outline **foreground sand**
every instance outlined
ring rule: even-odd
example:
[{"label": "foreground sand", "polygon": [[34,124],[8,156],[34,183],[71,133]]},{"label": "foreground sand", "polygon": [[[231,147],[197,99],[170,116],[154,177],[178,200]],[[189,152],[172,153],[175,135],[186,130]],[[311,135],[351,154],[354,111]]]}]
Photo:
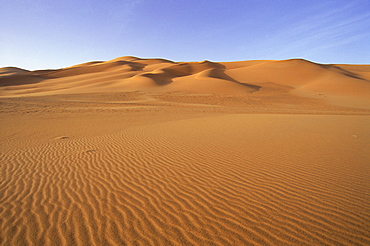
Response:
[{"label": "foreground sand", "polygon": [[[172,104],[173,95],[150,105],[140,102],[151,95],[141,94],[135,99],[131,93],[128,102],[114,94],[76,95],[2,99],[0,157],[1,168],[0,233],[1,245],[370,245],[370,193],[370,130],[370,116],[363,112],[339,111],[343,115],[313,114],[302,109],[303,114],[278,114],[271,109],[272,113],[243,112],[245,107],[212,105],[204,102],[214,100],[214,96],[193,96],[194,102]],[[115,98],[123,103],[110,103]]]},{"label": "foreground sand", "polygon": [[[156,84],[128,90],[126,79],[102,85],[105,76],[122,76],[110,66],[87,75],[86,65],[79,65],[72,75],[41,79],[29,72],[13,68],[3,69],[0,91],[0,245],[370,245],[370,112],[367,79],[367,66],[352,68],[351,74],[344,72],[346,65],[341,65],[342,80],[330,80],[338,76],[331,66],[325,74],[319,65],[309,63],[308,75],[316,75],[309,81],[296,86],[295,73],[276,69],[275,65],[299,63],[298,68],[307,68],[307,61],[300,61],[247,63],[252,66],[265,63],[264,71],[279,73],[273,83],[256,67],[248,72],[244,63],[228,63],[219,71],[206,71],[170,79],[165,85],[160,85],[166,78],[156,78]],[[243,85],[243,80],[255,80],[254,84]],[[142,78],[135,78],[135,82],[142,83]],[[318,75],[311,67],[320,70]],[[334,88],[329,83],[338,83]]]}]

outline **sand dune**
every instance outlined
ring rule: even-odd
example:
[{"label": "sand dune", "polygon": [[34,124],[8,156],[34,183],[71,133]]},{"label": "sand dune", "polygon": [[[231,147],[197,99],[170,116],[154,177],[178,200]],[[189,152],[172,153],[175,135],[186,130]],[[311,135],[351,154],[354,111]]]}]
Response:
[{"label": "sand dune", "polygon": [[[299,59],[280,61],[252,61],[220,63],[207,61],[197,62],[174,62],[162,59],[142,59],[134,57],[121,57],[107,62],[90,62],[58,70],[30,71],[21,70],[16,68],[2,68],[0,80],[0,96],[10,96],[49,95],[65,93],[110,92],[139,90],[150,91],[182,91],[196,93],[237,94],[246,94],[258,91],[271,91],[276,87],[268,85],[283,86],[289,89],[284,96],[295,95],[320,99],[326,103],[341,106],[349,106],[370,109],[369,95],[370,91],[370,67],[365,65],[323,65]],[[276,91],[277,95],[282,92]],[[355,101],[354,97],[360,99]]]},{"label": "sand dune", "polygon": [[10,67],[2,67],[4,68],[0,68],[0,77],[7,76],[17,75],[18,73],[18,75],[24,73],[29,72],[28,70],[20,69],[22,68]]},{"label": "sand dune", "polygon": [[223,62],[174,62],[162,59],[142,59],[134,57],[121,57],[110,61],[91,62],[55,70],[29,71],[16,68],[0,68],[0,245],[370,245],[370,151],[370,124],[369,85],[370,65],[322,65],[303,60]]}]

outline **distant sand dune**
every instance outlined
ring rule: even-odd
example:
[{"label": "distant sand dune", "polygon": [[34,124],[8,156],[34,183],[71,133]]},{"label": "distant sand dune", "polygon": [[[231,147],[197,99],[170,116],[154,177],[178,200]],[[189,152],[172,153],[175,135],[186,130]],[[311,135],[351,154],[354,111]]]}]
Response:
[{"label": "distant sand dune", "polygon": [[[143,59],[135,57],[121,57],[105,62],[90,62],[56,70],[28,71],[15,68],[1,68],[0,73],[0,96],[10,96],[47,95],[71,93],[112,92],[122,91],[123,92],[140,90],[157,92],[180,91],[195,93],[238,94],[250,93],[259,89],[272,91],[274,87],[268,85],[286,86],[291,88],[287,95],[292,93],[296,96],[310,97],[320,99],[324,102],[334,105],[364,108],[370,109],[370,69],[368,65],[323,65],[300,59],[294,59],[282,61],[258,61],[224,62],[219,63],[207,61],[197,62],[174,62],[163,59]],[[276,91],[277,96],[282,91]],[[240,85],[245,84],[249,89]],[[354,100],[354,96],[360,100]]]}]

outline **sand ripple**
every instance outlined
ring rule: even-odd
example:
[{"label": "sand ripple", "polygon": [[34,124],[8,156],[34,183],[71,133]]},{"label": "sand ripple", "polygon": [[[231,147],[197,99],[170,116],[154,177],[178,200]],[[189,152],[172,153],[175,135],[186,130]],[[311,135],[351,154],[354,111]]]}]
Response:
[{"label": "sand ripple", "polygon": [[370,117],[275,115],[225,115],[213,117],[131,127],[115,134],[92,137],[54,139],[48,143],[18,150],[8,150],[0,153],[1,173],[0,196],[0,245],[370,245],[370,203],[369,154],[364,146],[369,146],[369,137],[366,131]]}]

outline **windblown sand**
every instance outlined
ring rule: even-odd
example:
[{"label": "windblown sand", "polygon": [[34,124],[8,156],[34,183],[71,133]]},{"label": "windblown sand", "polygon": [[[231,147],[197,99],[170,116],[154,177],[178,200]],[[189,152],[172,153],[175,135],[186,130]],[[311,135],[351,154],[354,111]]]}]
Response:
[{"label": "windblown sand", "polygon": [[270,61],[176,63],[166,60],[123,57],[112,61],[87,63],[59,70],[29,71],[16,68],[0,68],[0,245],[370,245],[370,65],[321,65],[302,60]]}]

